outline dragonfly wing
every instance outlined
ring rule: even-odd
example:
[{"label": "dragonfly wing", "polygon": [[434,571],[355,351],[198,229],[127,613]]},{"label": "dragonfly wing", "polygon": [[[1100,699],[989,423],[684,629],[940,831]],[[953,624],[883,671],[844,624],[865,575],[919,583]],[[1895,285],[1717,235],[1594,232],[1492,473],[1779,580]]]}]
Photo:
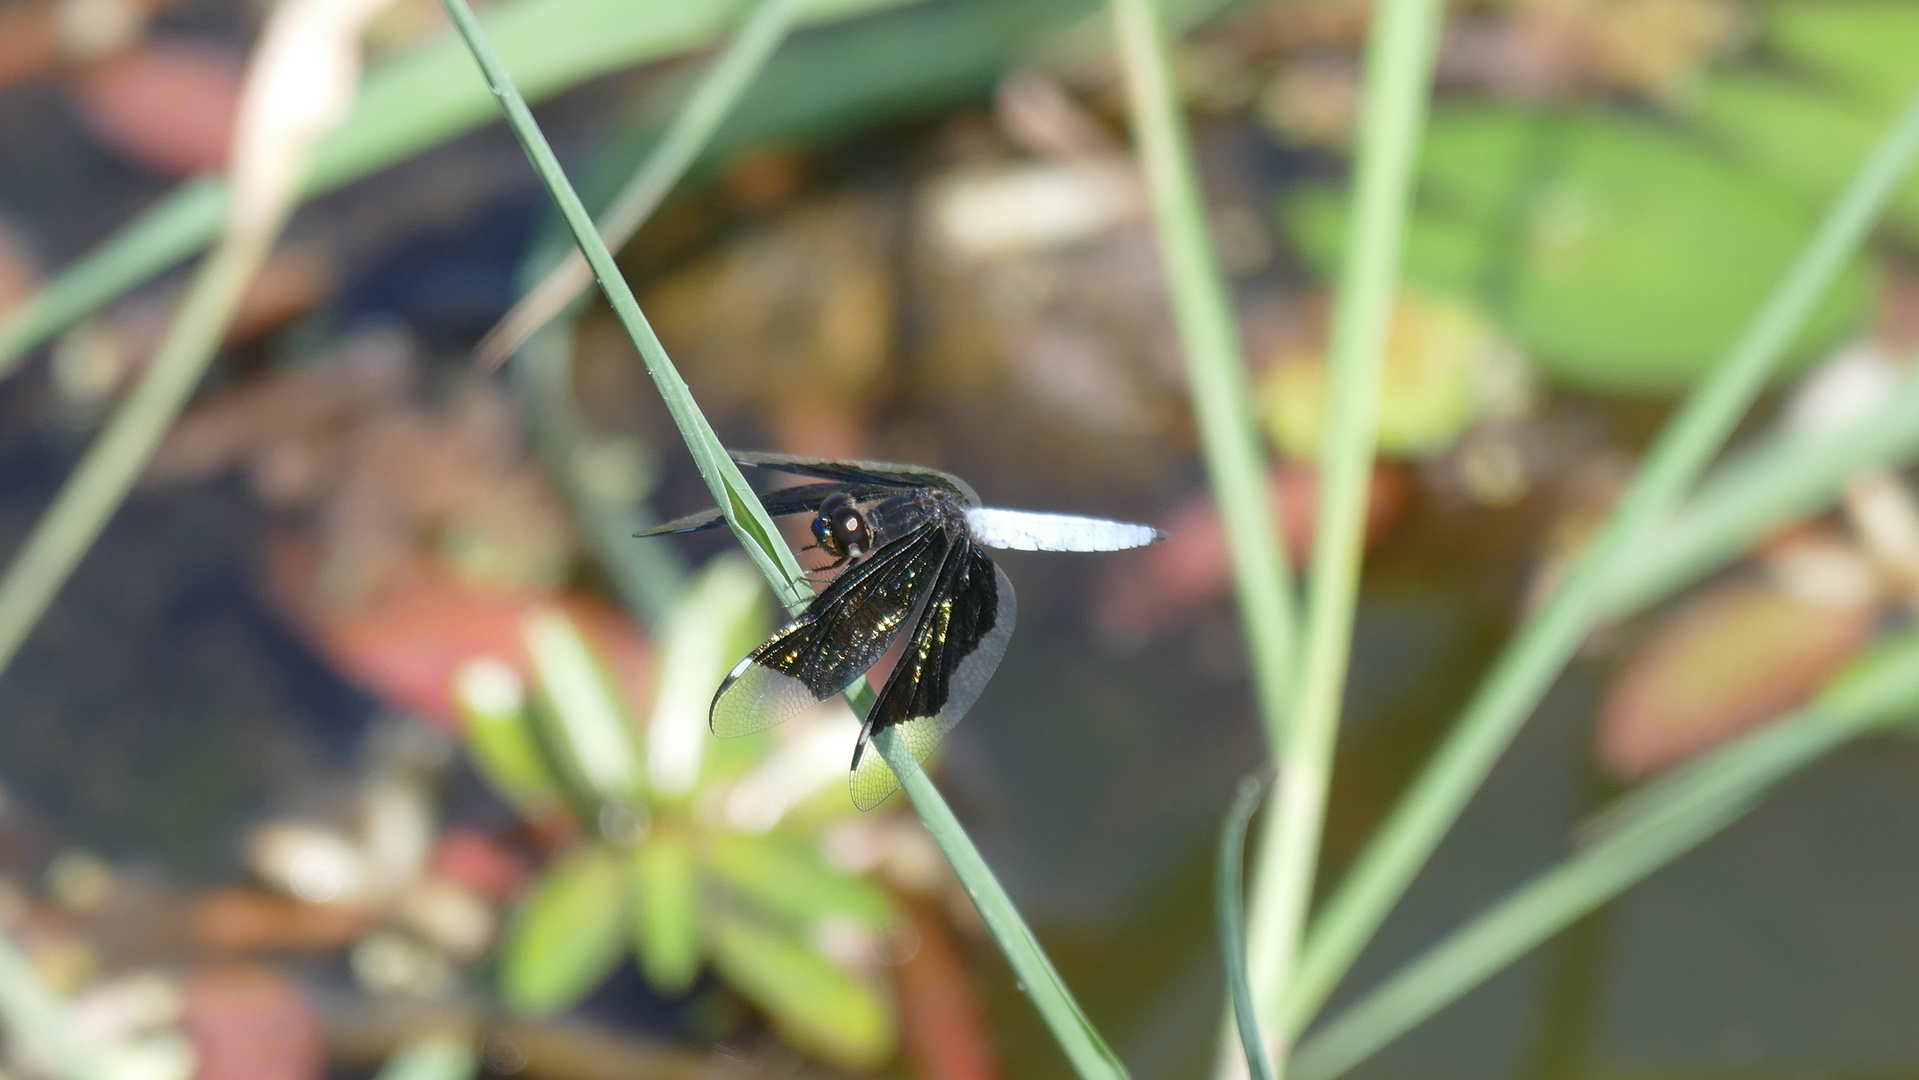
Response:
[{"label": "dragonfly wing", "polygon": [[872,809],[899,787],[900,779],[870,742],[875,734],[891,729],[912,755],[914,769],[922,766],[980,695],[1004,655],[1016,618],[1016,598],[1010,581],[983,551],[969,543],[960,543],[947,558],[903,654],[874,705],[855,750],[850,785],[853,801],[861,810]]},{"label": "dragonfly wing", "polygon": [[1070,515],[1032,512],[973,506],[966,511],[969,530],[975,541],[989,547],[1012,550],[1061,551],[1113,551],[1149,545],[1164,539],[1167,535],[1152,526]]},{"label": "dragonfly wing", "polygon": [[904,629],[913,606],[946,560],[955,538],[937,524],[927,523],[880,547],[872,556],[840,574],[800,617],[767,640],[738,664],[718,689],[710,711],[710,725],[716,736],[740,736],[773,726],[838,693],[878,660]]},{"label": "dragonfly wing", "polygon": [[978,505],[979,500],[972,488],[957,476],[927,467],[874,461],[826,459],[772,452],[735,451],[731,455],[737,463],[776,471],[850,482],[865,482],[893,488],[913,488],[928,487],[960,494],[970,505]]}]

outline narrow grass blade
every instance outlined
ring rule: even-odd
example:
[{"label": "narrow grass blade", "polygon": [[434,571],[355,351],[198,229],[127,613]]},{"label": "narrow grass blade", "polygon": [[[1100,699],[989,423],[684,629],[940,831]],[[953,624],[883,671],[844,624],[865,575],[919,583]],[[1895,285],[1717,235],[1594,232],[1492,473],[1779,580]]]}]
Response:
[{"label": "narrow grass blade", "polygon": [[[1253,397],[1228,289],[1214,251],[1180,103],[1175,93],[1166,34],[1156,0],[1110,0],[1127,85],[1134,136],[1148,187],[1171,306],[1185,358],[1201,449],[1225,527],[1237,590],[1239,615],[1252,662],[1253,678],[1270,754],[1283,770],[1291,739],[1288,722],[1296,633],[1293,588],[1269,499],[1265,461],[1250,404]],[[1273,994],[1282,967],[1278,935],[1264,924],[1254,926],[1250,964],[1258,997]],[[1270,825],[1262,831],[1269,840],[1277,835]],[[1277,865],[1274,859],[1261,859],[1259,866]]]},{"label": "narrow grass blade", "polygon": [[1773,784],[1856,736],[1919,714],[1919,635],[1909,633],[1875,651],[1812,706],[1755,733],[1623,800],[1605,834],[1449,936],[1338,1016],[1301,1045],[1295,1064],[1295,1080],[1331,1080],[1429,1017],[1553,935],[1712,836],[1746,813]]},{"label": "narrow grass blade", "polygon": [[98,1052],[74,1028],[63,1003],[41,982],[30,961],[23,955],[10,935],[0,933],[0,1019],[12,1044],[27,1047],[46,1060],[57,1080],[108,1080],[114,1073]]},{"label": "narrow grass blade", "polygon": [[1228,287],[1216,256],[1180,104],[1174,92],[1168,47],[1155,0],[1111,0],[1139,156],[1148,186],[1173,315],[1185,358],[1202,451],[1224,522],[1235,574],[1241,622],[1254,660],[1254,678],[1270,747],[1283,746],[1294,631],[1292,588],[1269,497],[1264,457],[1250,403],[1253,399]]},{"label": "narrow grass blade", "polygon": [[1320,1006],[1455,821],[1501,753],[1597,619],[1605,614],[1606,589],[1621,557],[1639,551],[1699,475],[1767,381],[1804,318],[1863,239],[1919,151],[1919,95],[1914,98],[1819,225],[1819,229],[1739,341],[1668,424],[1608,520],[1540,612],[1527,623],[1501,657],[1451,733],[1326,904],[1303,950],[1297,983],[1284,1002],[1281,1019],[1287,1032],[1298,1032]]},{"label": "narrow grass blade", "polygon": [[1874,411],[1837,431],[1773,434],[1709,474],[1673,518],[1630,558],[1621,559],[1603,600],[1608,618],[1620,618],[1655,603],[1687,584],[1730,563],[1775,526],[1825,508],[1838,498],[1849,479],[1870,468],[1904,463],[1919,455],[1919,374],[1913,374]]},{"label": "narrow grass blade", "polygon": [[264,242],[223,243],[201,266],[159,352],[36,525],[0,581],[0,670],[9,664],[31,630],[132,487],[154,451],[193,392],[219,344],[242,293],[267,250]]},{"label": "narrow grass blade", "polygon": [[[647,321],[537,125],[464,0],[442,0],[518,137],[648,368],[718,504],[748,553],[791,610],[800,610],[812,597],[795,559],[701,413]],[[893,738],[875,740],[902,779],[903,788],[974,902],[1012,969],[1082,1077],[1124,1077],[1123,1066],[1087,1020],[1003,890],[925,773],[912,765],[911,754]],[[861,681],[847,692],[848,700],[861,715],[872,705],[870,689]]]},{"label": "narrow grass blade", "polygon": [[683,437],[699,471],[731,528],[744,539],[747,553],[790,608],[808,598],[800,568],[744,478],[705,419],[646,318],[520,94],[468,8],[461,0],[442,0],[500,102],[509,123],[602,286],[615,313],[639,351],[646,368]]},{"label": "narrow grass blade", "polygon": [[1256,812],[1265,783],[1256,777],[1245,779],[1222,827],[1216,874],[1216,922],[1230,1003],[1252,1080],[1272,1080],[1272,1075],[1246,968],[1243,901],[1243,864],[1246,835],[1252,816]]},{"label": "narrow grass blade", "polygon": [[[615,197],[597,224],[608,249],[617,249],[630,239],[684,176],[731,109],[789,31],[800,0],[761,0],[724,52],[713,60],[644,164]],[[594,282],[584,257],[575,249],[528,292],[480,342],[474,360],[483,367],[495,368]]]},{"label": "narrow grass blade", "polygon": [[[490,7],[485,22],[508,43],[508,63],[532,97],[544,98],[600,74],[704,45],[735,21],[736,3],[687,3],[682,0],[505,0]],[[465,77],[465,47],[451,36],[423,44],[368,72],[350,116],[316,149],[307,194],[327,192],[485,123],[497,113],[483,86]],[[191,256],[214,237],[227,213],[228,187],[222,180],[202,179],[185,184],[57,277],[0,325],[0,378],[12,370],[24,353],[116,296]],[[803,0],[799,21],[816,23],[901,5],[915,0]]]},{"label": "narrow grass blade", "polygon": [[[1377,439],[1380,375],[1398,282],[1402,234],[1412,192],[1414,160],[1426,118],[1443,4],[1440,0],[1383,0],[1376,7],[1367,52],[1354,185],[1356,214],[1338,286],[1328,358],[1330,377],[1325,429],[1319,454],[1319,501],[1302,658],[1292,732],[1280,765],[1272,823],[1262,845],[1254,895],[1253,965],[1268,1015],[1275,1017],[1290,981],[1313,890],[1343,694],[1349,663],[1370,479]],[[1276,1022],[1282,1049],[1292,1033]]]}]

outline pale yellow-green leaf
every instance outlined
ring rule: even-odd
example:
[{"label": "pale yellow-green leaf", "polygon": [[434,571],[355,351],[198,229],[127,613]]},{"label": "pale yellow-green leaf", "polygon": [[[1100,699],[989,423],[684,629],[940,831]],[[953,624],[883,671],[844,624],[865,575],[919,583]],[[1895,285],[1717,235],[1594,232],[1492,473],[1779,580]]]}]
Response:
[{"label": "pale yellow-green leaf", "polygon": [[891,1001],[878,987],[841,969],[804,942],[788,934],[724,915],[715,920],[709,937],[714,960],[727,982],[764,1010],[780,1033],[795,1046],[841,1067],[865,1069],[882,1065],[894,1055],[898,1026]]},{"label": "pale yellow-green leaf", "polygon": [[664,993],[677,994],[689,988],[698,975],[702,958],[701,937],[701,911],[697,858],[687,836],[678,830],[664,828],[655,830],[633,853],[631,909],[633,934],[640,966],[651,986]]},{"label": "pale yellow-green leaf", "polygon": [[557,610],[548,610],[529,618],[522,635],[533,673],[538,696],[535,719],[564,779],[597,801],[625,801],[636,796],[641,782],[638,749],[623,700],[604,663],[569,618]]},{"label": "pale yellow-green leaf", "polygon": [[884,891],[868,879],[840,871],[826,862],[813,839],[778,830],[762,834],[739,832],[715,834],[708,839],[705,854],[711,870],[733,890],[762,911],[805,928],[832,917],[848,919],[869,930],[881,930],[893,919],[892,904]]},{"label": "pale yellow-green leaf", "polygon": [[497,658],[483,657],[466,662],[454,675],[453,697],[465,721],[467,749],[478,770],[501,796],[528,815],[544,814],[561,803],[561,792],[537,743],[528,711],[524,682],[510,666]]},{"label": "pale yellow-green leaf", "polygon": [[504,939],[500,968],[500,995],[507,1005],[518,1012],[537,1016],[558,1013],[580,1001],[611,972],[627,951],[626,916],[629,875],[625,854],[600,844],[576,850],[550,865],[512,917]]}]

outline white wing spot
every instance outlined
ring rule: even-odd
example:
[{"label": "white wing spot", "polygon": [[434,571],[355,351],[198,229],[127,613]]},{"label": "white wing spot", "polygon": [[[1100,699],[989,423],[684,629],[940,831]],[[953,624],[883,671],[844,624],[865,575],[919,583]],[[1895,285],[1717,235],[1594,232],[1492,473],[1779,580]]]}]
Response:
[{"label": "white wing spot", "polygon": [[977,543],[996,549],[1047,551],[1113,551],[1144,546],[1164,538],[1164,534],[1152,526],[1078,516],[977,507],[967,510],[968,528]]}]

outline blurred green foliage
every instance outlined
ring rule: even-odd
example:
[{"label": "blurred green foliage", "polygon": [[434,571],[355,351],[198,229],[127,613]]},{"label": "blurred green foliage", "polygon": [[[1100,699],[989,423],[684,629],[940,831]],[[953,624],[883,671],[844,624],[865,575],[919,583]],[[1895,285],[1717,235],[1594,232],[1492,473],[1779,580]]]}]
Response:
[{"label": "blurred green foliage", "polygon": [[663,994],[688,993],[709,961],[732,988],[762,1009],[787,1040],[839,1066],[871,1068],[893,1055],[898,1028],[884,972],[885,945],[895,920],[894,904],[881,886],[832,866],[820,850],[819,827],[852,810],[837,778],[763,831],[744,831],[723,812],[733,786],[781,751],[770,735],[714,742],[705,727],[713,690],[739,654],[766,631],[765,589],[757,573],[738,555],[719,558],[692,579],[663,623],[657,697],[644,730],[591,646],[557,611],[530,620],[524,634],[533,692],[516,692],[505,664],[463,671],[455,690],[469,719],[468,748],[480,770],[524,814],[549,821],[570,811],[587,838],[554,859],[517,908],[505,933],[500,961],[500,993],[509,1007],[534,1015],[554,1014],[579,1002],[630,954],[652,987]]},{"label": "blurred green foliage", "polygon": [[[1766,7],[1762,25],[1762,45],[1783,62],[1766,68],[1723,71],[1707,79],[1683,102],[1686,115],[1757,172],[1819,206],[1834,197],[1919,83],[1919,6],[1900,0],[1803,0]],[[1903,242],[1919,244],[1919,176],[1909,178],[1887,213],[1885,229]]]},{"label": "blurred green foliage", "polygon": [[[1410,283],[1479,300],[1555,382],[1602,393],[1667,393],[1686,387],[1726,349],[1760,305],[1813,229],[1813,212],[1786,188],[1746,170],[1678,131],[1650,120],[1601,109],[1539,110],[1475,102],[1437,111],[1420,157],[1421,204],[1407,232],[1403,272]],[[1334,187],[1314,186],[1292,193],[1282,207],[1282,222],[1316,270],[1331,276],[1346,232],[1344,196]],[[1858,327],[1870,303],[1872,273],[1856,261],[1835,284],[1796,340],[1795,355],[1805,359]],[[1840,163],[1844,171],[1856,165],[1856,154]]]}]

